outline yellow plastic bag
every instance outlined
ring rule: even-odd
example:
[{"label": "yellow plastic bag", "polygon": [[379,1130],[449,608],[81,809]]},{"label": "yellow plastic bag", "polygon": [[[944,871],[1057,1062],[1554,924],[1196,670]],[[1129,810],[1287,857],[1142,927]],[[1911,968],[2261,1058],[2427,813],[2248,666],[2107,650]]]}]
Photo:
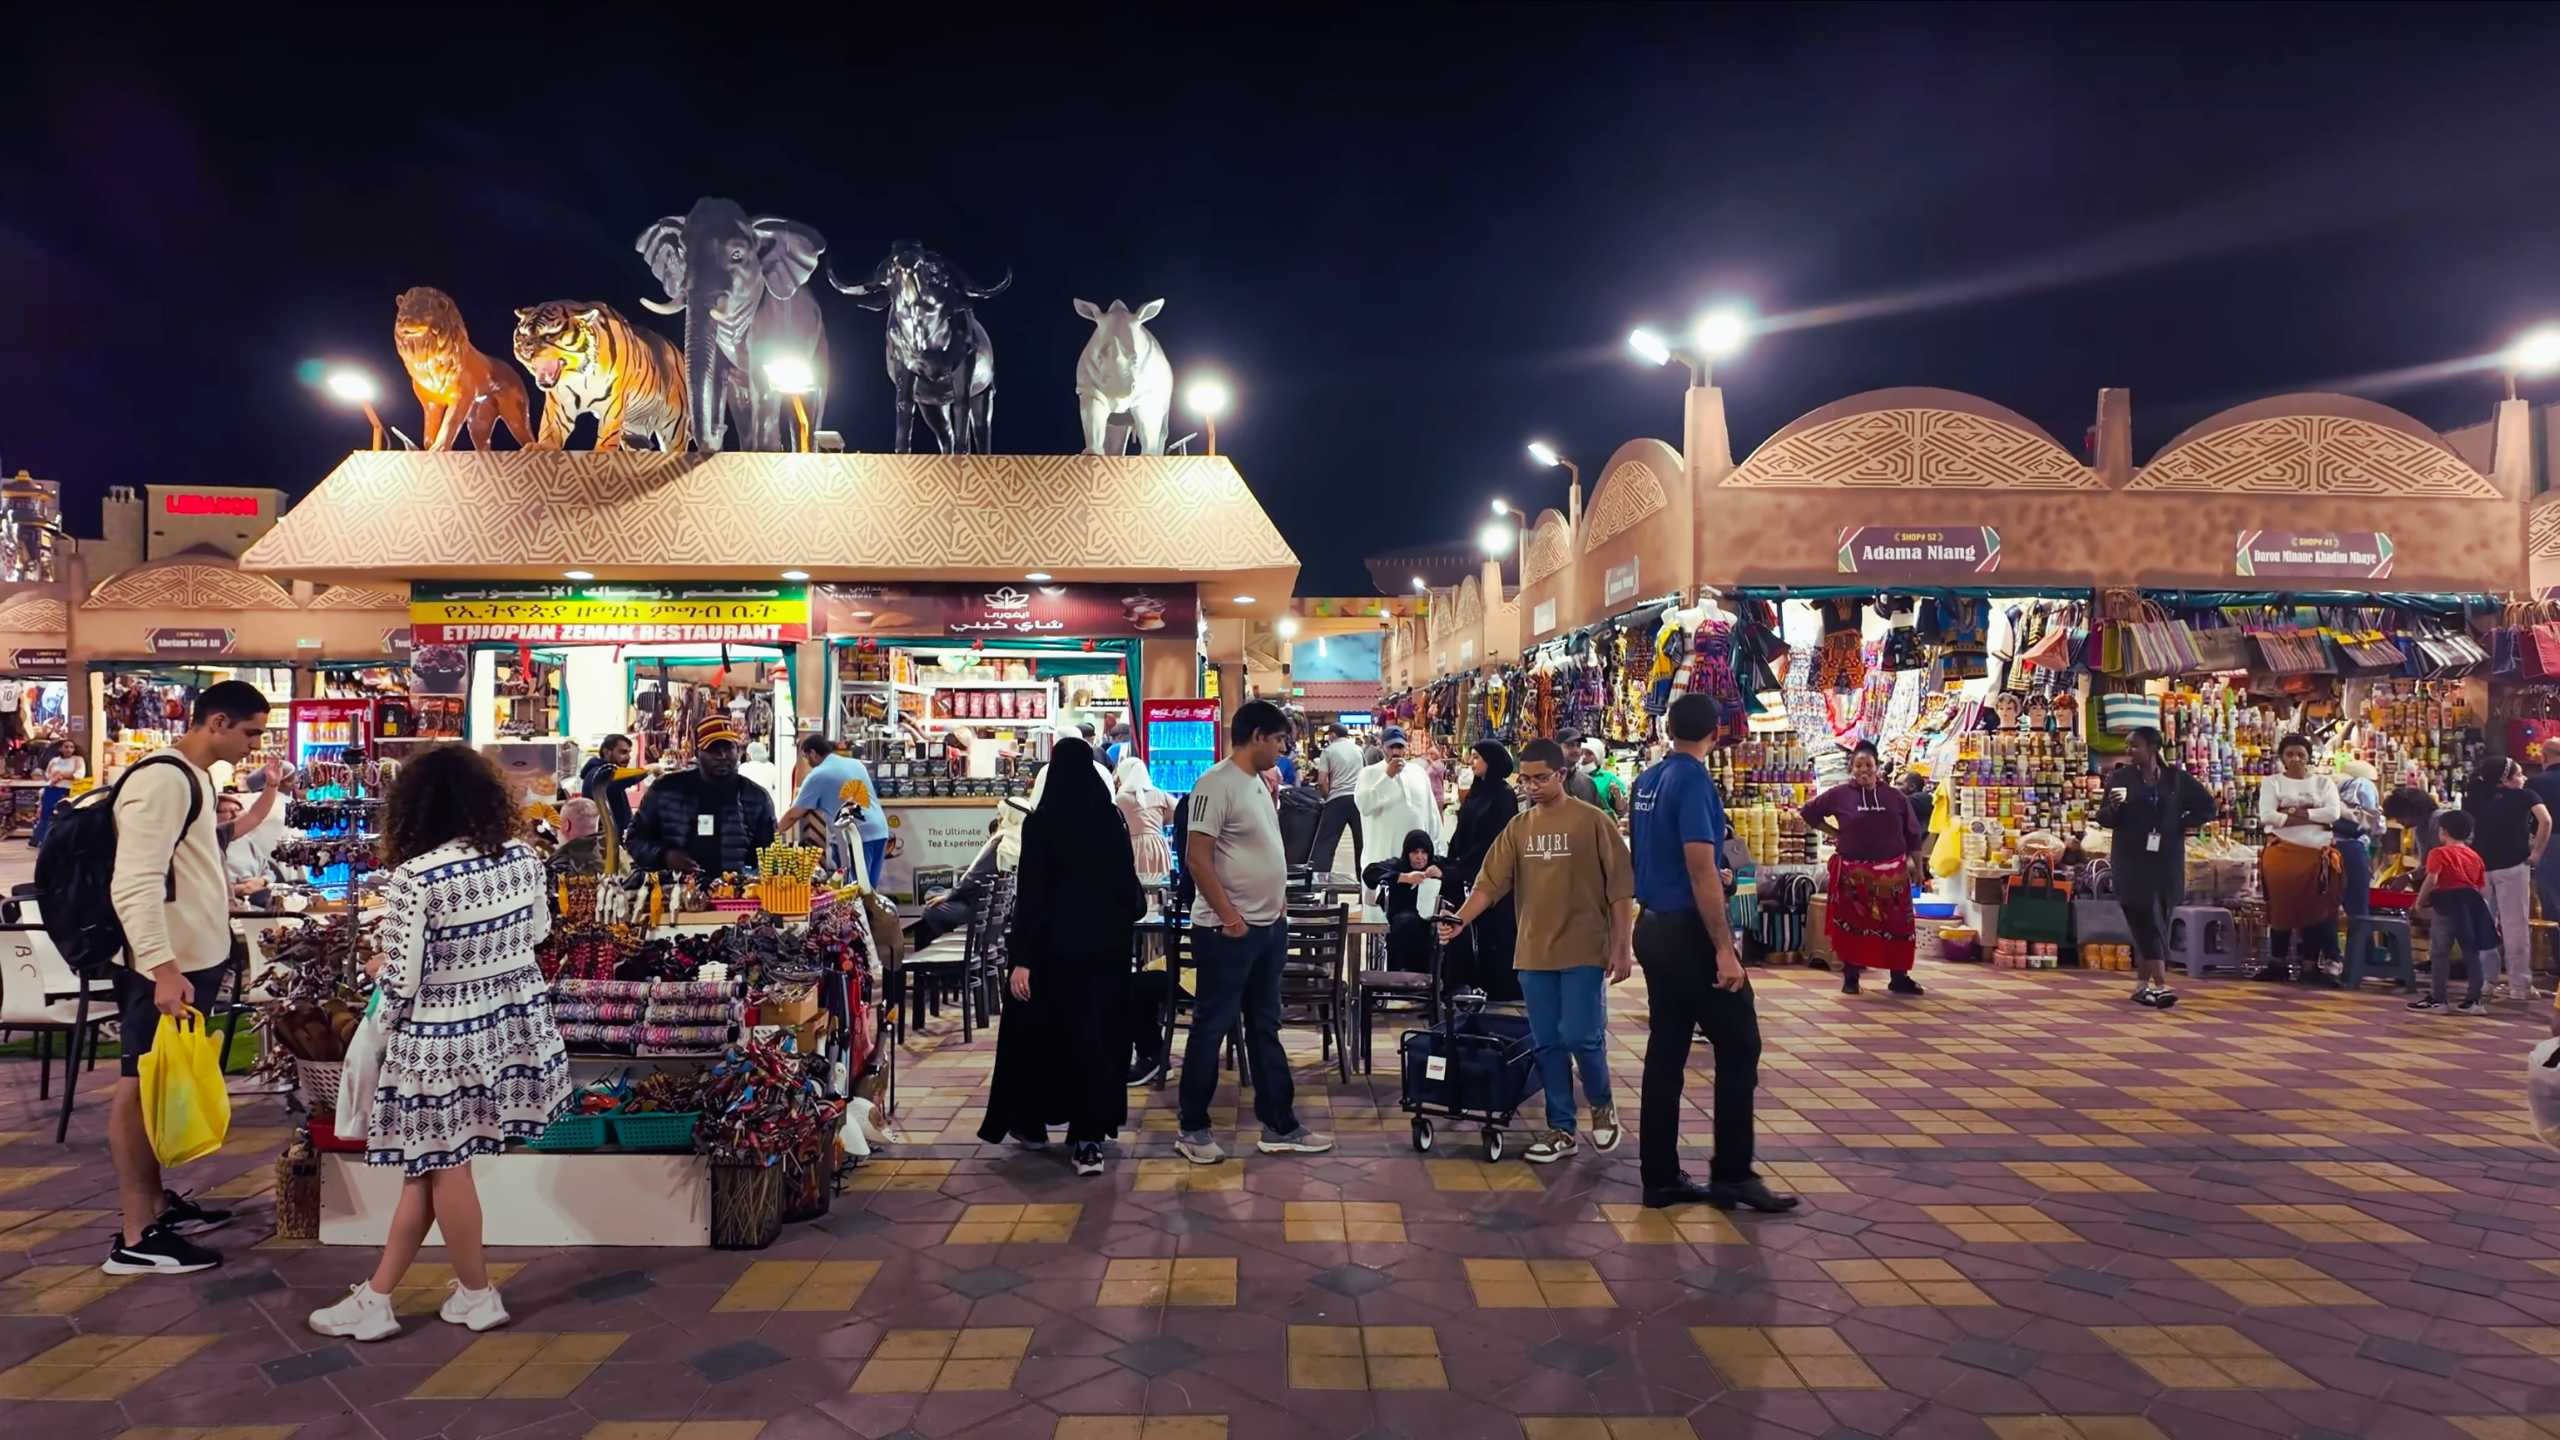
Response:
[{"label": "yellow plastic bag", "polygon": [[1939,878],[1949,878],[1961,872],[1963,865],[1962,837],[1953,812],[1952,785],[1942,785],[1937,793],[1932,826],[1938,833],[1930,857],[1930,873]]},{"label": "yellow plastic bag", "polygon": [[176,1166],[212,1153],[225,1143],[231,1113],[217,1044],[207,1032],[202,1014],[190,1007],[180,1016],[162,1016],[151,1048],[138,1062],[144,1123],[154,1152],[162,1166]]}]

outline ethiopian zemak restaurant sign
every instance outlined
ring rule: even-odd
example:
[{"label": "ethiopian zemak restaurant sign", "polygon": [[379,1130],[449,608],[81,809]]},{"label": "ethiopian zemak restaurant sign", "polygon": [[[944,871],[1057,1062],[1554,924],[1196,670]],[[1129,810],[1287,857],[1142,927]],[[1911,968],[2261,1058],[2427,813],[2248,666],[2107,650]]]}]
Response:
[{"label": "ethiopian zemak restaurant sign", "polygon": [[2303,532],[2272,530],[2239,531],[2234,561],[2235,575],[2254,578],[2357,580],[2389,578],[2393,567],[2394,547],[2389,535],[2378,532]]},{"label": "ethiopian zemak restaurant sign", "polygon": [[1868,525],[1841,528],[1838,544],[1838,566],[1840,573],[1893,578],[1945,578],[1996,573],[2000,564],[2000,537],[1991,527],[1931,527]]},{"label": "ethiopian zemak restaurant sign", "polygon": [[415,645],[575,643],[794,642],[809,639],[811,604],[808,585],[717,582],[587,582],[572,584],[509,582],[450,584],[420,582],[411,586],[411,632]]}]

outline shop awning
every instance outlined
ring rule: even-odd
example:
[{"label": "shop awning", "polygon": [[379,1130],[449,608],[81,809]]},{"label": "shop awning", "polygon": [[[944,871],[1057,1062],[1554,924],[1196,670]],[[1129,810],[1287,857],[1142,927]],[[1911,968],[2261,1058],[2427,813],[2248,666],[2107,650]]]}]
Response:
[{"label": "shop awning", "polygon": [[1197,581],[1213,614],[1247,594],[1268,611],[1292,592],[1300,563],[1226,457],[977,456],[508,451],[496,452],[359,452],[348,457],[244,556],[240,568],[324,582],[381,584],[419,579],[556,579],[575,568],[607,581],[769,577],[801,569],[817,582],[916,579],[1019,581],[1033,570],[1070,580]]}]

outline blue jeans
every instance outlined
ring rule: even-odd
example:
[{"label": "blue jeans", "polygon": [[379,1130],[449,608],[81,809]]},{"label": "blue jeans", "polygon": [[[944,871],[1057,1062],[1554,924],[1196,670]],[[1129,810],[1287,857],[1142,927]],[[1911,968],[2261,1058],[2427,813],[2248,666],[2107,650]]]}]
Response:
[{"label": "blue jeans", "polygon": [[1578,1060],[1587,1100],[1595,1108],[1614,1104],[1605,1062],[1606,976],[1602,967],[1586,966],[1556,971],[1518,970],[1546,1095],[1549,1128],[1571,1134],[1577,1131],[1573,1073]]},{"label": "blue jeans", "polygon": [[60,803],[69,793],[67,786],[48,785],[41,791],[39,816],[30,840],[32,846],[40,847],[49,833],[50,823],[55,810]]},{"label": "blue jeans", "polygon": [[885,862],[888,844],[887,837],[876,840],[865,840],[861,842],[867,882],[876,887],[879,883],[882,867]]},{"label": "blue jeans", "polygon": [[1209,1106],[1220,1081],[1219,1051],[1242,1014],[1251,1075],[1254,1113],[1265,1130],[1276,1135],[1293,1135],[1300,1127],[1294,1112],[1294,1084],[1279,1034],[1281,981],[1286,948],[1286,919],[1248,928],[1243,939],[1228,939],[1214,924],[1190,926],[1187,937],[1196,973],[1194,1008],[1181,1069],[1178,1124],[1185,1133],[1209,1129]]},{"label": "blue jeans", "polygon": [[2340,836],[2334,842],[2342,860],[2342,881],[2341,904],[2343,913],[2351,919],[2369,916],[2372,879],[2372,857],[2369,843],[2365,838]]}]

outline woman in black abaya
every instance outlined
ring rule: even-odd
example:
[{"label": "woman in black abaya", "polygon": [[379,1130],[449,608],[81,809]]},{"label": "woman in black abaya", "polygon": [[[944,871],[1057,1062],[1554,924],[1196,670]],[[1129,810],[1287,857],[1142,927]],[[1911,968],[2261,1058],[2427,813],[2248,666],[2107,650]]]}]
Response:
[{"label": "woman in black abaya", "polygon": [[1028,1146],[1045,1145],[1049,1125],[1064,1123],[1076,1171],[1087,1176],[1103,1172],[1102,1142],[1127,1124],[1126,1083],[1129,1041],[1125,1030],[1133,927],[1145,910],[1125,824],[1101,779],[1089,743],[1065,738],[1053,750],[1040,803],[1025,823],[1008,942],[1010,973],[987,1112],[978,1133],[989,1144],[1011,1137]]},{"label": "woman in black abaya", "polygon": [[[1444,894],[1450,905],[1461,901],[1475,879],[1492,843],[1518,812],[1519,803],[1510,781],[1515,767],[1510,751],[1496,740],[1476,742],[1469,761],[1475,778],[1460,806],[1448,843],[1448,862],[1443,866]],[[1473,986],[1494,1001],[1516,1001],[1522,998],[1513,966],[1517,916],[1509,896],[1480,917],[1444,957],[1444,980],[1452,989]]]}]

